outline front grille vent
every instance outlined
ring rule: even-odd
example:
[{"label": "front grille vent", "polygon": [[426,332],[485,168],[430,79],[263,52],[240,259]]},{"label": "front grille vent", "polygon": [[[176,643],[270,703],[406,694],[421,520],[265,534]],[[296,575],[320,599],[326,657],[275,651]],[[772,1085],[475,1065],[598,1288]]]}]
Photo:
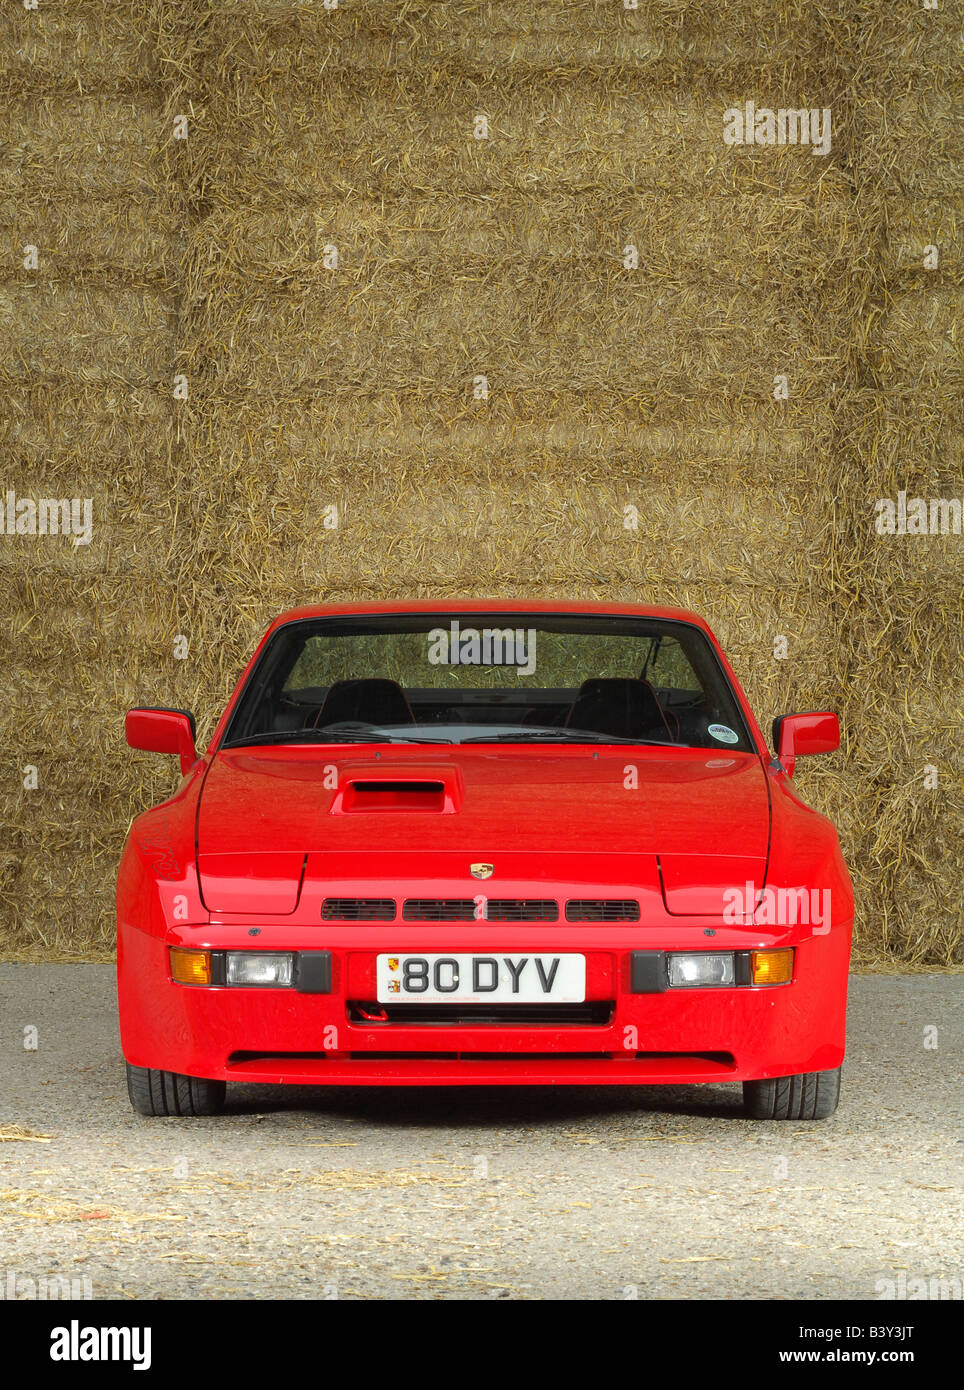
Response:
[{"label": "front grille vent", "polygon": [[559,916],[558,903],[551,900],[486,899],[484,906],[480,905],[478,910],[474,899],[407,899],[403,905],[403,921],[470,921],[476,919],[477,911],[479,920],[520,922],[525,921],[557,921]]},{"label": "front grille vent", "polygon": [[396,904],[393,899],[377,898],[326,898],[323,902],[321,912],[322,919],[330,921],[393,921],[396,916]]},{"label": "front grille vent", "polygon": [[600,921],[605,922],[628,921],[638,921],[640,917],[640,908],[637,900],[617,900],[589,899],[587,900],[571,900],[566,903],[566,920],[571,921]]},{"label": "front grille vent", "polygon": [[539,900],[489,899],[486,905],[485,916],[489,921],[557,921],[559,914],[557,901],[552,900]]},{"label": "front grille vent", "polygon": [[[478,909],[474,898],[456,899],[408,899],[403,902],[402,919],[408,921],[471,921],[477,919],[506,922],[557,921],[559,917],[558,903],[552,899],[486,899],[483,910]],[[323,900],[321,918],[327,921],[393,921],[396,917],[396,902],[389,898],[331,897]],[[566,921],[616,922],[641,920],[639,902],[631,899],[582,899],[567,901],[565,908]]]}]

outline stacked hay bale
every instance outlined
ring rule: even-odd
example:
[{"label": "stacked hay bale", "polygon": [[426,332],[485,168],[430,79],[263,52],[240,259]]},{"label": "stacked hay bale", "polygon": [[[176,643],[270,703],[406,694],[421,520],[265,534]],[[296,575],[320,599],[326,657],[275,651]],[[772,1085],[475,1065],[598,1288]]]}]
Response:
[{"label": "stacked hay bale", "polygon": [[152,6],[80,3],[4,7],[0,20],[5,141],[0,207],[3,282],[0,286],[0,474],[4,497],[91,500],[90,543],[74,545],[72,535],[0,535],[0,584],[3,596],[3,836],[0,845],[0,939],[7,951],[75,956],[110,942],[112,877],[127,821],[141,797],[165,794],[171,769],[131,765],[123,752],[122,706],[150,694],[172,651],[166,628],[178,586],[167,562],[175,512],[168,393],[177,292],[178,221],[158,160],[158,67],[151,35]]},{"label": "stacked hay bale", "polygon": [[950,76],[960,17],[958,7],[942,5],[938,11],[889,6],[864,25],[856,43],[853,170],[854,201],[868,247],[859,333],[855,335],[852,376],[841,417],[840,460],[851,483],[841,498],[842,527],[838,544],[840,664],[844,682],[843,714],[850,731],[849,774],[842,788],[855,883],[863,903],[863,938],[877,962],[948,963],[960,959],[964,789],[960,763],[964,705],[961,620],[964,609],[960,534],[878,534],[875,508],[905,492],[908,498],[964,500],[964,472],[961,465],[961,364],[959,344],[960,254],[957,217],[960,201],[960,143],[955,143]]},{"label": "stacked hay bale", "polygon": [[[946,964],[955,951],[956,910],[946,891],[963,860],[954,825],[954,602],[959,603],[959,548],[929,536],[916,551],[875,535],[873,501],[903,478],[953,496],[953,372],[946,327],[954,264],[950,155],[917,133],[904,91],[916,89],[941,141],[953,33],[948,15],[902,9],[859,21],[807,3],[577,0],[562,7],[509,3],[176,4],[162,0],[125,7],[48,1],[41,15],[7,14],[2,32],[19,113],[18,168],[4,212],[7,277],[0,320],[16,337],[2,367],[6,485],[93,495],[98,526],[84,551],[8,537],[0,558],[15,601],[7,664],[11,833],[2,890],[10,946],[79,951],[109,942],[111,877],[128,817],[174,783],[174,769],[123,750],[122,710],[136,701],[194,707],[205,737],[261,629],[282,606],[330,598],[539,595],[672,602],[702,611],[717,628],[762,719],[796,708],[841,708],[846,750],[799,772],[802,793],[840,820],[860,894],[859,956]],[[832,151],[724,143],[724,111],[755,106],[832,109]],[[17,269],[27,227],[44,252],[33,275]],[[918,251],[940,240],[941,269],[924,272]],[[938,794],[923,788],[922,758],[942,769]],[[39,789],[19,792],[23,764],[40,766]]]}]

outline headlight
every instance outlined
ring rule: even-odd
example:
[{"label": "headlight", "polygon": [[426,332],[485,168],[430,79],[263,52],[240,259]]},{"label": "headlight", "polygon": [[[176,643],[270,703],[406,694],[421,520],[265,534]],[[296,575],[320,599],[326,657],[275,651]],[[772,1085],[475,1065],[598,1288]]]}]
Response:
[{"label": "headlight", "polygon": [[700,952],[683,954],[674,953],[667,956],[668,979],[670,986],[694,987],[698,986],[735,985],[734,958],[733,953],[716,953]]},{"label": "headlight", "polygon": [[289,953],[263,953],[243,951],[239,952],[225,952],[225,981],[226,985],[287,987],[293,983],[293,955]]}]

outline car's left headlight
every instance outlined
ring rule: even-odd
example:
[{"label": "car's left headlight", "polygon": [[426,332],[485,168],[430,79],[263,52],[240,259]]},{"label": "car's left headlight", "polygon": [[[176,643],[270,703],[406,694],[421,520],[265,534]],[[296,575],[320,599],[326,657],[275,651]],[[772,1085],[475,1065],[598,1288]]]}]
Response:
[{"label": "car's left headlight", "polygon": [[292,984],[294,960],[293,953],[271,952],[227,951],[225,955],[225,984],[230,985],[287,987]]}]

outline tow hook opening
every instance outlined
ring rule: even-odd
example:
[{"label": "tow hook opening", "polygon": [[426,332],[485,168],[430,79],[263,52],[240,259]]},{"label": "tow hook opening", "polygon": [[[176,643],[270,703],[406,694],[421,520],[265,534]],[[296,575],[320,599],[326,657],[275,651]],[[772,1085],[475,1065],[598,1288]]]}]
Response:
[{"label": "tow hook opening", "polygon": [[361,1003],[355,1002],[352,1006],[353,1011],[366,1021],[375,1022],[389,1022],[389,1016],[385,1008],[377,1003],[365,1002]]}]

